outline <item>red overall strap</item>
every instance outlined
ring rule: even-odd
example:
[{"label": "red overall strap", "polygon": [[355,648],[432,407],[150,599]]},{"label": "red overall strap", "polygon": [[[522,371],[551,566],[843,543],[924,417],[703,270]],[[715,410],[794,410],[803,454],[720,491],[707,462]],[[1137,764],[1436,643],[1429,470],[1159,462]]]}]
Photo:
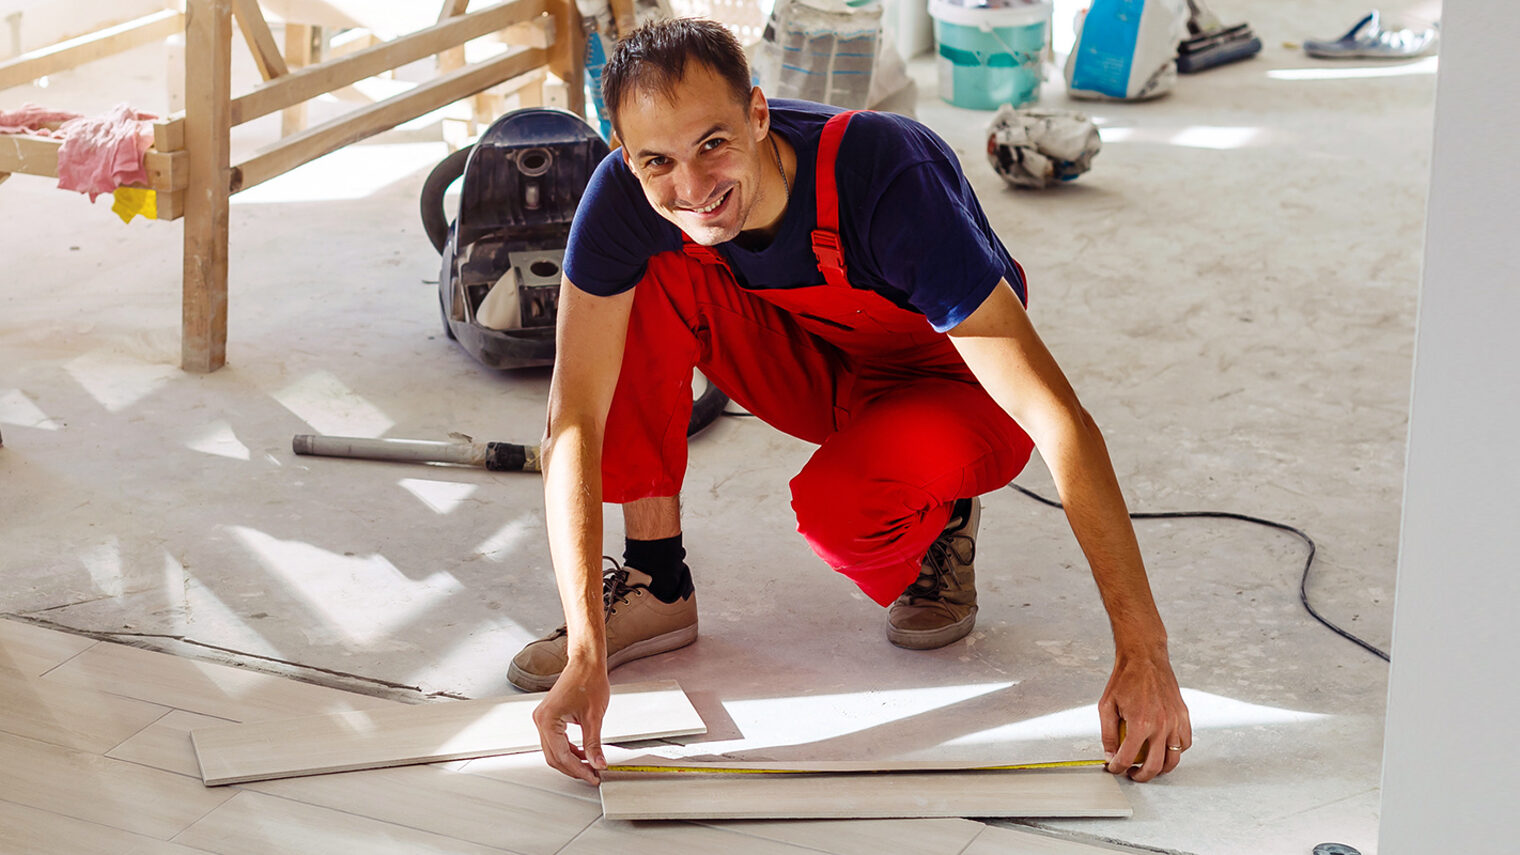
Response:
[{"label": "red overall strap", "polygon": [[812,246],[820,271],[829,285],[849,287],[843,250],[839,232],[839,200],[836,183],[835,166],[839,147],[850,119],[857,111],[846,111],[831,117],[824,127],[820,141],[817,162],[816,182],[817,222],[812,234]]}]

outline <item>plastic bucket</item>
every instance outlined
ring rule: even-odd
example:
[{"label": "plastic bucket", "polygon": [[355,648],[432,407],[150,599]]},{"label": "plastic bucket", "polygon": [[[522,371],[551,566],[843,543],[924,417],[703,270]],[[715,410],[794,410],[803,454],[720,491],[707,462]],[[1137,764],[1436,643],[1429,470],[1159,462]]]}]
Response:
[{"label": "plastic bucket", "polygon": [[999,0],[1006,5],[961,5],[953,0],[929,0],[928,9],[934,20],[939,94],[947,102],[965,108],[992,110],[1007,102],[1017,107],[1037,102],[1053,4],[1023,0]]}]

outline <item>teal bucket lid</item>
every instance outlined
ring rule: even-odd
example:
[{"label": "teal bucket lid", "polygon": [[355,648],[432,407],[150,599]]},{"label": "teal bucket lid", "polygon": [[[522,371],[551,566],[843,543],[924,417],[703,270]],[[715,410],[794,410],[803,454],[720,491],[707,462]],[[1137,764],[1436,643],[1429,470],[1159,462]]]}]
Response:
[{"label": "teal bucket lid", "polygon": [[1053,3],[1048,0],[992,0],[988,2],[958,2],[954,0],[928,0],[928,10],[931,17],[943,23],[983,29],[1030,26],[1047,22],[1053,14]]}]

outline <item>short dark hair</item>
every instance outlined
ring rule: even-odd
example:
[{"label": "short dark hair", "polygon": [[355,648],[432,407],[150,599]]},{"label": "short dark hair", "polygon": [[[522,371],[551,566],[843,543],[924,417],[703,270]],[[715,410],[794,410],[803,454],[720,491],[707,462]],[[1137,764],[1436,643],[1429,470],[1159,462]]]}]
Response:
[{"label": "short dark hair", "polygon": [[617,43],[603,69],[602,80],[603,101],[614,129],[619,127],[618,116],[623,100],[633,91],[650,90],[669,97],[684,77],[688,61],[693,60],[707,66],[724,79],[738,103],[747,105],[752,87],[746,54],[735,36],[723,24],[703,18],[675,18],[650,23],[633,30]]}]

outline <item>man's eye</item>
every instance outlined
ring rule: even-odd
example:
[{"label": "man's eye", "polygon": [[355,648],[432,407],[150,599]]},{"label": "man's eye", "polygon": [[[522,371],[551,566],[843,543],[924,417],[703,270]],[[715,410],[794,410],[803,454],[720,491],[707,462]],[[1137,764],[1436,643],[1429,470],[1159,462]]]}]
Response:
[{"label": "man's eye", "polygon": [[667,159],[663,157],[655,157],[646,161],[646,168],[652,169],[662,167],[667,164]]},{"label": "man's eye", "polygon": [[703,151],[711,151],[721,146],[726,141],[721,138],[715,138],[705,141],[702,145]]}]

